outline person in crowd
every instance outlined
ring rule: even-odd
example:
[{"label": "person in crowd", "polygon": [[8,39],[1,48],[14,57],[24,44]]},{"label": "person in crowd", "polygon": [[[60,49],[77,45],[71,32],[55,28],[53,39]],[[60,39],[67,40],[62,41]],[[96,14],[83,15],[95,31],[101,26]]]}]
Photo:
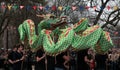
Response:
[{"label": "person in crowd", "polygon": [[118,64],[119,54],[118,54],[116,49],[113,49],[111,54],[108,55],[108,58],[110,62],[110,70],[117,70],[118,68]]},{"label": "person in crowd", "polygon": [[8,59],[8,50],[4,50],[2,57],[3,61],[2,65],[3,65],[4,70],[9,70],[9,66]]},{"label": "person in crowd", "polygon": [[47,66],[47,70],[55,70],[55,57],[47,55],[45,59]]},{"label": "person in crowd", "polygon": [[[23,70],[23,63],[22,65],[24,58],[25,60],[25,56],[23,54],[23,49],[24,45],[19,43],[20,44],[15,45],[17,46],[17,50],[13,58],[14,58],[12,61],[13,66],[13,70]],[[9,61],[10,61],[10,60],[9,59]]]},{"label": "person in crowd", "polygon": [[27,70],[32,70],[32,65],[34,64],[34,60],[33,53],[31,49],[32,48],[28,48],[28,51],[26,52],[27,54],[26,63],[27,65],[26,66]]},{"label": "person in crowd", "polygon": [[4,49],[0,49],[0,69],[3,69],[4,67],[4,62],[5,58],[4,57],[4,51],[5,53]]},{"label": "person in crowd", "polygon": [[8,55],[8,59],[10,67],[10,70],[13,70],[13,66],[15,58],[15,56],[17,51],[17,47],[18,46],[14,45],[12,50]]},{"label": "person in crowd", "polygon": [[75,51],[71,50],[70,53],[70,64],[69,67],[70,65],[70,70],[77,70],[77,56]]},{"label": "person in crowd", "polygon": [[88,70],[94,70],[95,68],[96,63],[95,60],[95,56],[94,51],[90,48],[89,50],[88,48],[88,53],[85,57],[84,59],[86,63],[87,65],[88,63]]},{"label": "person in crowd", "polygon": [[96,62],[97,66],[96,64],[96,70],[106,70],[106,62],[108,57],[107,53],[103,53],[105,54],[96,54],[95,57]]},{"label": "person in crowd", "polygon": [[35,70],[46,70],[45,65],[45,59],[46,55],[43,50],[44,49],[40,49],[36,52],[36,56],[34,57],[36,57]]},{"label": "person in crowd", "polygon": [[77,52],[77,70],[88,70],[88,66],[84,60],[84,58],[87,54],[88,49],[84,49],[86,50],[81,50]]},{"label": "person in crowd", "polygon": [[106,70],[110,70],[110,61],[108,57],[110,53],[111,54],[112,53],[110,48],[106,53],[107,54],[106,65]]},{"label": "person in crowd", "polygon": [[68,52],[62,52],[62,53],[56,56],[55,69],[56,70],[68,70],[69,68],[69,61],[70,59],[68,54],[66,53]]}]

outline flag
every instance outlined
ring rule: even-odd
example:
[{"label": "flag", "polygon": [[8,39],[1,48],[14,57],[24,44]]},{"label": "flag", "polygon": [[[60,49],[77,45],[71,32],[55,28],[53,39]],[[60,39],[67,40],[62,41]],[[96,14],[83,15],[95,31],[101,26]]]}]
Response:
[{"label": "flag", "polygon": [[114,10],[118,10],[118,6],[114,6]]},{"label": "flag", "polygon": [[8,9],[11,10],[12,6],[13,5],[8,5]]},{"label": "flag", "polygon": [[73,11],[77,9],[77,7],[76,6],[72,6],[72,9]]},{"label": "flag", "polygon": [[55,5],[54,5],[50,8],[54,11],[57,9]]},{"label": "flag", "polygon": [[84,6],[80,5],[82,6],[79,6],[80,11],[83,11],[84,10]]},{"label": "flag", "polygon": [[20,9],[23,9],[25,7],[22,5],[21,4]]},{"label": "flag", "polygon": [[64,7],[60,6],[58,8],[61,12],[63,8]]},{"label": "flag", "polygon": [[107,6],[107,9],[110,10],[110,6]]},{"label": "flag", "polygon": [[47,5],[45,8],[46,11],[50,9],[51,8]]},{"label": "flag", "polygon": [[84,8],[88,10],[88,9],[91,7],[87,6]]},{"label": "flag", "polygon": [[12,7],[16,10],[18,7],[19,6],[15,5]]},{"label": "flag", "polygon": [[33,6],[33,9],[36,10],[37,8],[37,6]]},{"label": "flag", "polygon": [[93,6],[93,9],[96,10],[96,6]]},{"label": "flag", "polygon": [[43,6],[39,6],[40,10],[43,10]]}]

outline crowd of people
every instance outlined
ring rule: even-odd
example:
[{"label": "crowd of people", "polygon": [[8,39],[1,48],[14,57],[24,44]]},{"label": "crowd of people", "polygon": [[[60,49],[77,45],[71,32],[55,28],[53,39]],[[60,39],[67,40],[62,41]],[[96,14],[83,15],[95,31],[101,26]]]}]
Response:
[{"label": "crowd of people", "polygon": [[103,54],[99,54],[95,53],[95,51],[94,50],[90,48],[90,49],[81,50],[76,52],[77,51],[68,50],[59,54],[56,56],[52,56],[46,55],[46,54],[43,50],[42,48],[41,48],[35,52],[33,52],[30,48],[26,50],[24,49],[24,45],[22,44],[18,44],[16,45],[11,49],[13,50],[10,50],[0,49],[0,70],[120,70],[120,50],[115,48],[110,49],[107,53]]}]

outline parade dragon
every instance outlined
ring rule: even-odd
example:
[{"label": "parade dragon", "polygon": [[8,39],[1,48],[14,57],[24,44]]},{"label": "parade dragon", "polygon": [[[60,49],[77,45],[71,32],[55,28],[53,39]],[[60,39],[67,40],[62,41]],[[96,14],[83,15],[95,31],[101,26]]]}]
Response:
[{"label": "parade dragon", "polygon": [[66,26],[63,28],[59,27],[59,24],[56,28],[52,28],[55,27],[53,26],[58,24],[58,21],[60,24],[60,20],[57,18],[54,19],[48,18],[43,20],[38,24],[37,29],[36,31],[35,26],[35,25],[33,21],[30,19],[25,20],[22,24],[19,25],[18,29],[20,36],[20,40],[23,41],[27,38],[29,45],[32,49],[42,48],[47,54],[48,55],[54,56],[59,54],[69,49],[70,48],[74,51],[82,50],[90,48],[94,49],[96,53],[104,53],[108,51],[109,49],[113,47],[113,44],[111,39],[110,36],[109,32],[104,31],[99,25],[89,26],[88,25],[88,20],[87,18],[83,18],[79,21],[73,25],[71,26]]}]

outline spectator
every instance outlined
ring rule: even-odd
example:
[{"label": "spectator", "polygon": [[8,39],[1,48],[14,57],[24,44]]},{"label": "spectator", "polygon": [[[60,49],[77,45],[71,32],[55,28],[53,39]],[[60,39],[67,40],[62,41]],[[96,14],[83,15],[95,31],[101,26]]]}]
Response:
[{"label": "spectator", "polygon": [[77,65],[76,59],[77,61],[77,57],[76,52],[71,50],[70,53],[70,70],[76,70],[77,68],[76,63]]},{"label": "spectator", "polygon": [[54,69],[55,65],[55,57],[47,55],[47,59],[46,57],[47,61],[47,70],[54,70],[55,68]]},{"label": "spectator", "polygon": [[15,58],[15,57],[17,50],[17,46],[15,45],[12,50],[9,54],[8,56],[8,60],[10,64],[9,63],[10,67],[10,70],[13,70],[13,66]]},{"label": "spectator", "polygon": [[117,70],[118,68],[118,64],[117,66],[118,63],[119,55],[116,50],[117,49],[113,49],[111,54],[108,55],[108,57],[110,61],[110,70]]},{"label": "spectator", "polygon": [[24,48],[23,44],[17,44],[19,45],[15,45],[17,46],[17,50],[15,56],[14,54],[13,66],[13,70],[22,70],[22,63],[25,57],[23,54],[23,46]]},{"label": "spectator", "polygon": [[32,66],[34,61],[33,52],[32,53],[31,48],[29,48],[27,52],[27,57],[26,62],[27,66],[27,70],[32,70]]},{"label": "spectator", "polygon": [[8,63],[8,51],[6,50],[5,49],[1,56],[2,62],[2,67],[3,69],[8,70],[9,69],[8,66],[9,68]]},{"label": "spectator", "polygon": [[66,70],[65,66],[68,61],[69,60],[67,56],[67,52],[64,52],[56,56],[56,62],[55,66],[56,64],[55,70]]},{"label": "spectator", "polygon": [[94,70],[95,68],[96,63],[95,62],[95,55],[93,50],[92,49],[88,49],[88,53],[85,57],[84,59],[85,59],[86,64],[88,64],[88,70]]},{"label": "spectator", "polygon": [[35,70],[45,70],[45,58],[46,54],[44,53],[42,49],[39,49],[36,54],[36,61],[35,66]]},{"label": "spectator", "polygon": [[84,60],[84,59],[87,54],[87,50],[89,49],[84,49],[86,50],[82,50],[78,51],[77,56],[77,65],[78,69],[76,70],[88,70],[88,66]]},{"label": "spectator", "polygon": [[106,53],[104,54],[96,54],[95,58],[97,66],[96,65],[96,70],[106,70],[106,66],[107,54]]}]

